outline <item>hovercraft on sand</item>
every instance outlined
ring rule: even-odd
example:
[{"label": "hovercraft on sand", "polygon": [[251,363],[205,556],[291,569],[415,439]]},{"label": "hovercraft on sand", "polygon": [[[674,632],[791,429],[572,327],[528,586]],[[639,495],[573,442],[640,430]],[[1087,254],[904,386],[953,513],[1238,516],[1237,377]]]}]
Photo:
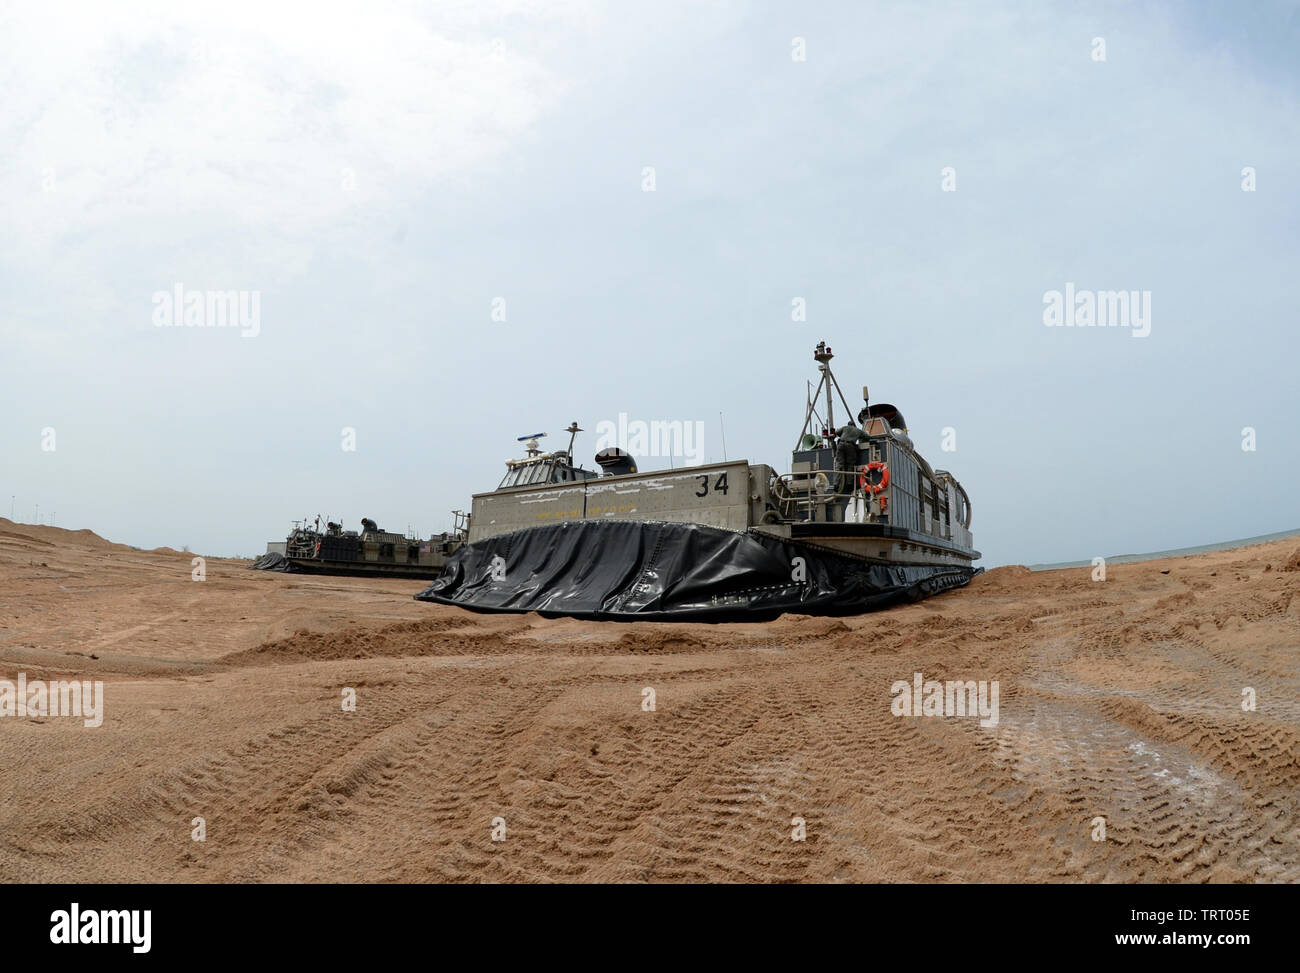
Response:
[{"label": "hovercraft on sand", "polygon": [[[829,367],[833,352],[822,341],[813,356],[821,373],[817,391],[809,398],[789,474],[743,460],[642,473],[623,449],[605,448],[595,457],[601,472],[586,470],[570,461],[578,424],[570,425],[569,451],[542,452],[535,437],[526,437],[526,457],[507,461],[507,472],[496,490],[474,495],[465,545],[449,556],[438,579],[415,598],[485,612],[528,612],[606,620],[754,621],[788,612],[824,615],[857,614],[932,595],[967,584],[977,573],[969,497],[952,473],[935,469],[916,451],[900,410],[886,403],[870,404],[866,386],[856,419],[835,427],[834,397],[853,415]],[[825,415],[817,411],[824,390]]]}]

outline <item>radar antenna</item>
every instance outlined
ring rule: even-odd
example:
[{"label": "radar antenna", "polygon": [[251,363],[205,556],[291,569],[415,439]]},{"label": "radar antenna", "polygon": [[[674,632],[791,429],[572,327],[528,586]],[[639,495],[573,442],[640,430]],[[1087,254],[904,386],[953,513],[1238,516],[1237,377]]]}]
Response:
[{"label": "radar antenna", "polygon": [[517,437],[517,441],[525,444],[525,448],[528,456],[531,457],[537,456],[540,452],[540,448],[537,440],[548,435],[544,432]]}]

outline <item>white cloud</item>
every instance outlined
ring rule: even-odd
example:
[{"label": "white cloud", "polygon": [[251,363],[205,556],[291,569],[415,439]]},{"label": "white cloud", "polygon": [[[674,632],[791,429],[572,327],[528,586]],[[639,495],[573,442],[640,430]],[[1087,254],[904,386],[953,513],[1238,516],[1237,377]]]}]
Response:
[{"label": "white cloud", "polygon": [[427,185],[488,164],[564,96],[567,82],[526,51],[512,47],[504,34],[513,18],[560,19],[578,14],[571,4],[533,9],[517,4],[441,4],[426,12],[405,4],[273,4],[246,0],[218,4],[126,3],[87,7],[53,4],[12,10],[0,27],[4,48],[0,135],[6,148],[0,168],[5,225],[0,254],[12,265],[48,269],[51,259],[91,266],[101,248],[165,246],[169,239],[222,235],[237,227],[248,252],[273,254],[278,266],[309,259],[314,233],[411,198]]}]

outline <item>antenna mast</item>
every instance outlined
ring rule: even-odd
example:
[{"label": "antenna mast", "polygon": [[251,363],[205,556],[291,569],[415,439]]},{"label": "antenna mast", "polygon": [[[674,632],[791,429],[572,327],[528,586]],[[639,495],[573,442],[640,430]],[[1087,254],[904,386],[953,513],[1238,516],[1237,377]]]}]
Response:
[{"label": "antenna mast", "polygon": [[813,357],[818,362],[821,375],[816,391],[809,396],[805,421],[800,437],[800,443],[815,413],[813,404],[824,387],[826,398],[827,413],[825,421],[828,433],[834,435],[832,387],[838,395],[848,416],[852,418],[852,411],[848,405],[830,369],[829,362],[834,357],[832,349],[826,346],[826,342],[822,341],[816,346]]},{"label": "antenna mast", "polygon": [[569,464],[574,466],[573,453],[573,447],[577,432],[585,431],[579,428],[575,419],[565,431],[570,433],[571,436],[568,451]]}]

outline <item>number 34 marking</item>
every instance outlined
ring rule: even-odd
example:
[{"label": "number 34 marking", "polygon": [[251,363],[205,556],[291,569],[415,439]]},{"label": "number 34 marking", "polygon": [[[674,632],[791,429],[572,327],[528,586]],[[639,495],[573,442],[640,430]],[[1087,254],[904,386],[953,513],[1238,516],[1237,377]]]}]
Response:
[{"label": "number 34 marking", "polygon": [[[713,491],[724,495],[728,494],[728,473],[722,472],[717,477],[712,487]],[[695,476],[700,482],[700,488],[694,495],[702,498],[708,495],[710,488],[709,477],[706,473]]]}]

